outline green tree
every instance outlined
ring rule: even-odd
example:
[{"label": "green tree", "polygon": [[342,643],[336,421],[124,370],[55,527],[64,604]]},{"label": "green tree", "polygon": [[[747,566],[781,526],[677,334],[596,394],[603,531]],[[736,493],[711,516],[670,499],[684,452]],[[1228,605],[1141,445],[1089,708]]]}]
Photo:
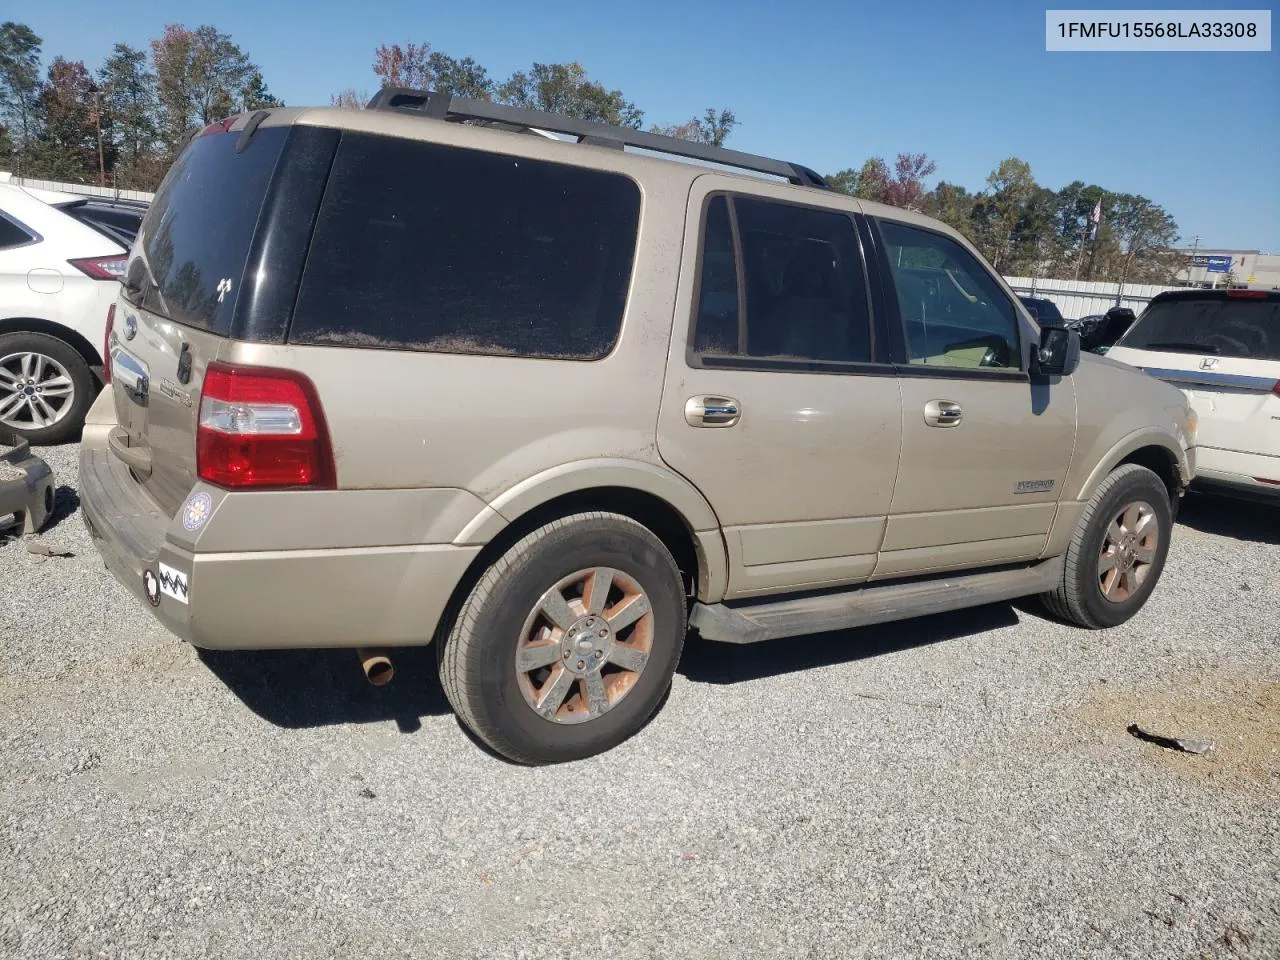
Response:
[{"label": "green tree", "polygon": [[36,147],[36,141],[42,126],[40,63],[41,39],[27,25],[10,21],[0,24],[0,118],[8,127],[14,164],[20,174],[27,169]]},{"label": "green tree", "polygon": [[972,216],[977,198],[968,192],[965,187],[943,181],[938,183],[935,188],[922,198],[921,206],[922,212],[943,222],[967,236],[973,232]]},{"label": "green tree", "polygon": [[1017,158],[1008,158],[1000,163],[987,178],[988,194],[978,204],[976,225],[980,249],[996,270],[1008,273],[1017,231],[1025,212],[1024,208],[1037,188],[1028,163]]},{"label": "green tree", "polygon": [[1167,211],[1144,196],[1123,193],[1112,196],[1106,215],[1110,233],[1114,238],[1117,249],[1117,259],[1105,264],[1110,279],[1122,282],[1157,283],[1171,282],[1178,268],[1178,258],[1172,249],[1178,238],[1178,226]]},{"label": "green tree", "polygon": [[609,90],[599,83],[588,79],[585,68],[575,62],[567,64],[550,64],[534,63],[528,72],[516,72],[496,90],[497,100],[522,108],[540,110],[560,115],[638,129],[643,123],[643,111],[625,98],[620,90]]},{"label": "green tree", "polygon": [[101,91],[104,123],[104,136],[108,138],[117,159],[113,171],[115,182],[123,188],[151,190],[157,186],[163,169],[163,158],[157,149],[159,105],[156,90],[156,76],[149,68],[145,51],[118,42],[98,72],[97,83]]},{"label": "green tree", "polygon": [[470,57],[457,59],[440,52],[432,52],[427,61],[431,89],[452,95],[470,99],[487,101],[492,99],[495,84],[484,67]]},{"label": "green tree", "polygon": [[260,71],[254,68],[250,74],[240,94],[242,112],[248,112],[256,110],[284,107],[284,103],[270,93]]}]

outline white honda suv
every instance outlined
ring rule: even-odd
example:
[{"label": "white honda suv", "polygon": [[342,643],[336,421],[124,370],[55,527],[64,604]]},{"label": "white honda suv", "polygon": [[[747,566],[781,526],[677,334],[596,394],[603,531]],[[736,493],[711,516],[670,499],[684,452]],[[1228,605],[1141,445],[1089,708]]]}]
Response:
[{"label": "white honda suv", "polygon": [[1184,390],[1198,419],[1197,487],[1280,503],[1280,291],[1232,290],[1181,290],[1159,294],[1106,356],[1143,370]]},{"label": "white honda suv", "polygon": [[76,436],[86,413],[101,384],[102,355],[108,311],[117,294],[128,250],[146,209],[144,205],[31,189],[0,181],[0,430],[13,432],[37,444],[60,443]]}]

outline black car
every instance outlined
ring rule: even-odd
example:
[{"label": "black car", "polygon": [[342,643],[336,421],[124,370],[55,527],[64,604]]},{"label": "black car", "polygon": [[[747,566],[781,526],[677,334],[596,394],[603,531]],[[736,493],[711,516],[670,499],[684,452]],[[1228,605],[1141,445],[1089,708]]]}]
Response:
[{"label": "black car", "polygon": [[1090,315],[1068,323],[1068,327],[1077,331],[1081,339],[1081,349],[1097,353],[1104,353],[1120,339],[1132,325],[1137,317],[1131,308],[1116,306],[1101,315]]},{"label": "black car", "polygon": [[1065,326],[1066,322],[1059,309],[1053,301],[1047,299],[1024,296],[1018,297],[1024,305],[1041,326]]}]

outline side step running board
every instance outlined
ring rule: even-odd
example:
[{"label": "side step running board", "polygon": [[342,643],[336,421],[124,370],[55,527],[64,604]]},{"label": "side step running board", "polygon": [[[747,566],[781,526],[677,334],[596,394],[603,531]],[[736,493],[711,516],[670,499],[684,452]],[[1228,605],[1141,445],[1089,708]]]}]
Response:
[{"label": "side step running board", "polygon": [[1064,557],[1057,557],[1022,568],[944,576],[933,579],[857,587],[844,591],[770,602],[694,604],[689,623],[707,640],[743,644],[773,639],[845,629],[983,605],[1045,592],[1057,586],[1063,573]]}]

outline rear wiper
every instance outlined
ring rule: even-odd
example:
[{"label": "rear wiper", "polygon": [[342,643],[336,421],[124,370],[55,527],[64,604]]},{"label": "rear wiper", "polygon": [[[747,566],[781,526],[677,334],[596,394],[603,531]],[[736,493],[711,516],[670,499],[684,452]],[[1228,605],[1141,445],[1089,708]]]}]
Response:
[{"label": "rear wiper", "polygon": [[1186,342],[1172,341],[1168,342],[1156,342],[1147,344],[1143,349],[1152,350],[1160,350],[1172,352],[1186,352],[1206,354],[1216,354],[1220,352],[1218,348],[1211,345]]}]

